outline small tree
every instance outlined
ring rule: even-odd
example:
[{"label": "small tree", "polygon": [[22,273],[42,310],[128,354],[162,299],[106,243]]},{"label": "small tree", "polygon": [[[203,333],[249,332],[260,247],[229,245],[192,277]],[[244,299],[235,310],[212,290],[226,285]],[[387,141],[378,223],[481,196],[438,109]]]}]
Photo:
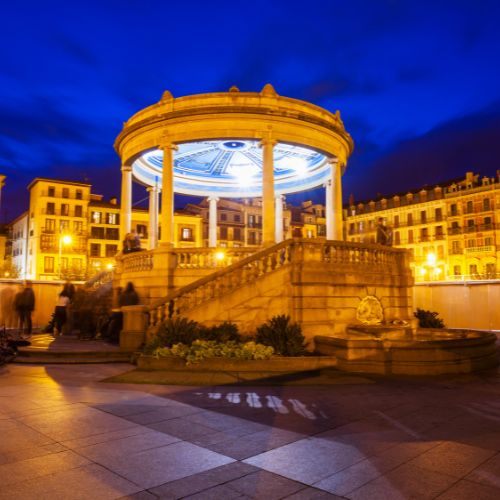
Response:
[{"label": "small tree", "polygon": [[8,255],[5,259],[0,265],[0,279],[16,279],[20,278],[21,271],[12,261],[12,256]]},{"label": "small tree", "polygon": [[66,281],[86,281],[96,274],[96,269],[88,266],[86,267],[74,265],[67,266],[68,267],[61,269],[60,276],[61,274],[61,280]]}]

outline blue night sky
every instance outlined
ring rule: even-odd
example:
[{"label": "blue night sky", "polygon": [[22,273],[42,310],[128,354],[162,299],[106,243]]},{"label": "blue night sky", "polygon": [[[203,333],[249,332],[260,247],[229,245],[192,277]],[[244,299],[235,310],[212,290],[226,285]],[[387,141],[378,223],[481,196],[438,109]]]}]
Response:
[{"label": "blue night sky", "polygon": [[[333,112],[339,108],[346,128],[356,144],[342,183],[345,202],[351,193],[358,200],[382,193],[387,194],[464,175],[467,170],[492,177],[500,167],[500,3],[496,1],[425,0],[307,1],[136,1],[19,1],[4,2],[0,22],[1,59],[0,88],[0,172],[8,177],[2,195],[2,223],[8,207],[10,220],[28,208],[27,185],[37,176],[84,180],[84,173],[104,200],[121,192],[120,162],[112,146],[126,119],[139,110],[158,101],[165,89],[175,96],[224,91],[235,85],[242,91],[259,91],[270,82],[279,94],[312,102]],[[134,204],[147,196],[145,188],[134,186]],[[321,200],[324,193],[317,192],[299,196]],[[178,198],[178,206],[187,200]]]}]

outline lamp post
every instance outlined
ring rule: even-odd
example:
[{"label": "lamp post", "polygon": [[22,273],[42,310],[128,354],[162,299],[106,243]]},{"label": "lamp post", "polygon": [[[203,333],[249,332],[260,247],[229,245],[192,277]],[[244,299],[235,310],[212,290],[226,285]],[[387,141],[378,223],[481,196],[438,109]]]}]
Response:
[{"label": "lamp post", "polygon": [[439,277],[439,275],[442,271],[442,269],[438,267],[436,267],[436,255],[433,253],[429,253],[427,256],[427,265],[429,269],[429,279],[435,279]]},{"label": "lamp post", "polygon": [[66,245],[71,244],[72,240],[72,238],[68,235],[62,236],[62,234],[60,238],[59,253],[59,281],[61,281],[61,263],[62,257],[61,259],[62,250],[62,246],[63,242]]}]

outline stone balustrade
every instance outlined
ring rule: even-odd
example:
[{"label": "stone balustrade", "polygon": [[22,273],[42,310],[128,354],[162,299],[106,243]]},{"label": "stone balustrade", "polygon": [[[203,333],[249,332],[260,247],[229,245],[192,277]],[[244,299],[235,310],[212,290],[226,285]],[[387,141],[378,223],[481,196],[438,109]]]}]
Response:
[{"label": "stone balustrade", "polygon": [[176,267],[181,268],[220,268],[229,266],[246,258],[259,251],[259,248],[192,248],[186,249],[178,248],[173,250],[176,257]]},{"label": "stone balustrade", "polygon": [[[305,262],[336,267],[349,268],[357,268],[360,273],[374,271],[381,273],[393,274],[409,272],[409,253],[404,250],[376,245],[367,245],[359,243],[336,241],[328,241],[321,239],[290,239],[252,254],[246,249],[228,258],[238,259],[233,263],[227,263],[225,267],[173,292],[149,305],[146,310],[149,314],[149,329],[153,328],[167,319],[179,315],[208,301],[216,298],[236,288],[293,263],[299,264]],[[177,266],[207,266],[220,267],[214,259],[214,250],[192,249],[188,251],[179,249],[175,251],[178,257]]]},{"label": "stone balustrade", "polygon": [[154,250],[137,252],[129,254],[123,256],[123,268],[124,272],[142,271],[149,270],[153,269],[154,259]]},{"label": "stone balustrade", "polygon": [[87,285],[89,285],[92,291],[96,291],[105,285],[113,281],[115,274],[115,268],[113,268],[104,270],[99,273],[91,278],[91,279],[87,281]]}]

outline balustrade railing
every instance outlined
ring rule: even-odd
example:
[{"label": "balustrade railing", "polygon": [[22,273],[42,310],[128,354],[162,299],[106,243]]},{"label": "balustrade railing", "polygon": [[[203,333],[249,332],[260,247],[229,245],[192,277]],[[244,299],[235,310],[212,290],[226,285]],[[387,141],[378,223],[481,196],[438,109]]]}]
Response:
[{"label": "balustrade railing", "polygon": [[125,272],[150,270],[153,269],[154,258],[153,255],[153,250],[145,251],[135,252],[123,256],[123,268]]},{"label": "balustrade railing", "polygon": [[235,263],[254,254],[259,249],[251,248],[230,248],[225,247],[221,248],[198,248],[183,249],[181,248],[172,250],[177,257],[176,262],[176,268],[219,268],[226,267]]},{"label": "balustrade railing", "polygon": [[90,286],[93,291],[96,291],[106,284],[111,282],[114,278],[115,274],[115,268],[113,268],[104,270],[99,273],[88,280],[86,284]]},{"label": "balustrade railing", "polygon": [[[218,297],[242,285],[296,262],[321,262],[349,268],[356,266],[368,266],[376,268],[381,272],[390,273],[407,265],[405,258],[406,252],[393,248],[349,242],[329,241],[316,241],[309,239],[290,239],[263,250],[252,253],[247,250],[234,253],[235,262],[173,292],[166,297],[159,299],[147,307],[150,329],[173,316],[181,314],[210,300]],[[183,249],[176,249],[178,267],[189,266],[206,266],[217,267],[213,250],[193,249],[188,252]],[[192,256],[189,260],[186,255]]]}]

